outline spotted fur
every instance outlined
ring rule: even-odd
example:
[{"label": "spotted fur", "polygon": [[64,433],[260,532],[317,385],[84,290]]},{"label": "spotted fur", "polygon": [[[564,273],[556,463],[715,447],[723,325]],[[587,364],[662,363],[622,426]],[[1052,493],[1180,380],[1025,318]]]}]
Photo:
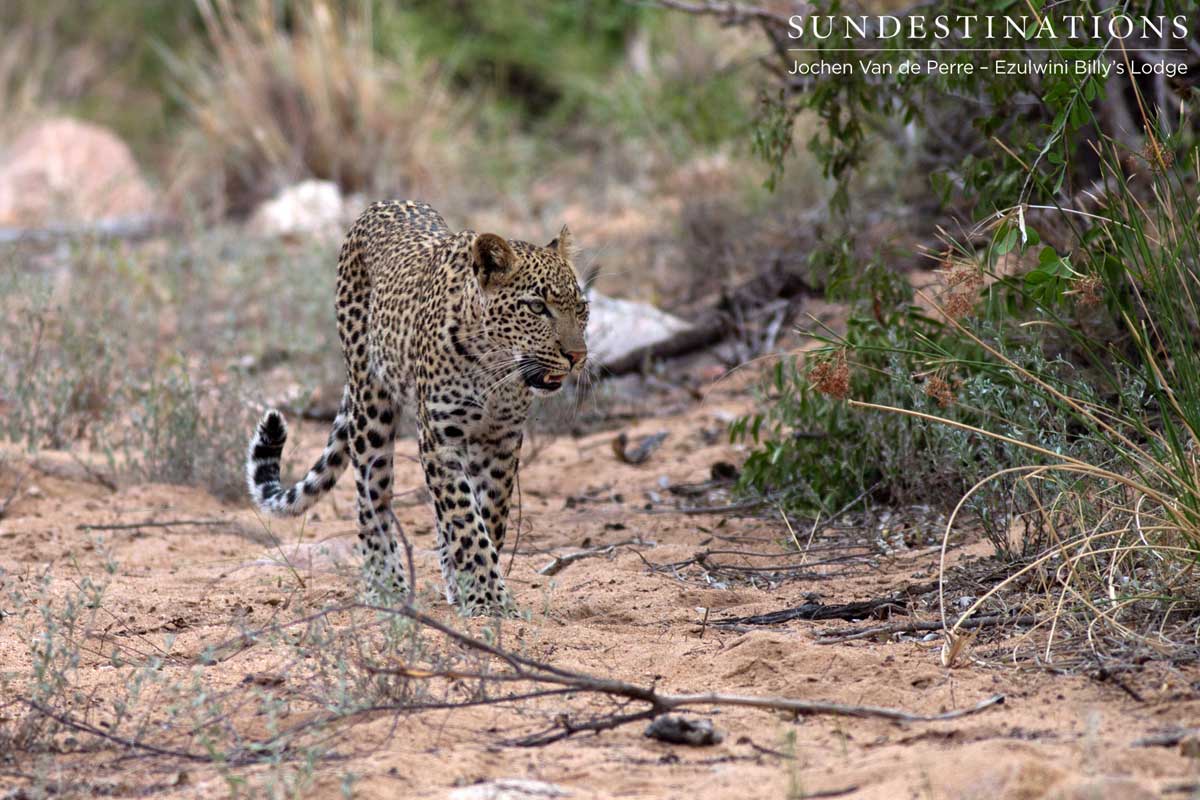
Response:
[{"label": "spotted fur", "polygon": [[405,568],[389,514],[393,485],[393,442],[401,409],[411,409],[418,423],[420,459],[436,513],[440,562],[448,600],[472,613],[512,611],[513,605],[498,569],[522,439],[533,395],[557,392],[568,375],[579,372],[586,358],[587,305],[570,260],[570,233],[565,227],[549,245],[539,246],[472,231],[453,232],[430,205],[413,201],[374,203],[353,226],[340,251],[337,286],[337,322],[347,370],[345,393],[325,450],[303,480],[285,489],[279,478],[287,427],[278,411],[267,411],[250,442],[246,476],[254,503],[266,513],[286,515],[302,514],[333,486],[341,472],[353,462],[358,501],[359,540],[369,578],[406,592]]}]

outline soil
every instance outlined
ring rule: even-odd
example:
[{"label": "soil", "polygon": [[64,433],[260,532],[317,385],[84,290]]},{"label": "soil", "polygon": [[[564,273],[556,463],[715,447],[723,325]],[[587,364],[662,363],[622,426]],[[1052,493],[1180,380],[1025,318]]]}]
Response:
[{"label": "soil", "polygon": [[[676,513],[677,505],[731,502],[712,477],[713,464],[743,459],[724,434],[729,418],[748,409],[745,387],[726,382],[676,411],[622,423],[630,441],[666,430],[666,442],[641,465],[622,464],[612,449],[613,429],[555,438],[536,437],[525,454],[521,537],[507,582],[529,617],[499,623],[500,643],[557,666],[677,693],[709,691],[885,706],[927,715],[967,707],[998,693],[1005,703],[959,720],[913,724],[713,706],[688,709],[687,716],[709,719],[724,739],[707,748],[669,744],[644,737],[645,721],[532,748],[503,744],[570,714],[575,719],[612,706],[584,698],[550,698],[526,704],[365,715],[336,728],[334,756],[318,761],[299,797],[341,797],[351,774],[354,797],[964,798],[1138,798],[1197,791],[1197,767],[1178,747],[1135,747],[1138,738],[1194,723],[1200,710],[1196,670],[1150,664],[1117,683],[1008,660],[1014,631],[983,631],[953,668],[942,666],[940,639],[923,633],[822,644],[816,635],[854,622],[793,620],[779,625],[717,625],[723,619],[771,612],[809,602],[844,603],[881,597],[936,577],[938,530],[883,549],[876,533],[833,528],[813,534],[813,560],[832,562],[770,573],[746,573],[713,566],[779,566],[780,560],[700,551],[784,552],[794,537],[778,514]],[[0,576],[27,587],[47,569],[64,592],[84,575],[102,575],[105,548],[116,565],[104,604],[102,646],[83,650],[78,679],[99,702],[125,691],[107,654],[113,644],[147,653],[173,642],[163,670],[182,679],[196,670],[214,688],[261,682],[302,692],[300,673],[286,671],[279,645],[265,642],[201,667],[201,654],[245,631],[294,618],[299,609],[353,600],[357,595],[353,553],[353,482],[346,478],[305,520],[260,520],[248,506],[226,506],[197,489],[151,484],[109,489],[69,454],[9,452],[0,480],[0,501],[17,489],[0,522]],[[0,758],[0,791],[30,785],[21,775],[50,774],[75,796],[225,797],[235,791],[217,766],[129,750],[77,733],[50,752]],[[414,545],[422,607],[446,624],[481,635],[497,623],[462,619],[438,597],[440,582],[429,510],[416,492],[397,498],[396,511]],[[30,659],[22,618],[0,617],[0,663],[9,675],[25,673]],[[295,421],[284,465],[295,473],[318,456],[326,434],[320,424]],[[399,442],[397,487],[422,486],[413,440]],[[537,572],[559,556],[632,539],[642,542],[567,563],[553,578]],[[987,547],[967,535],[951,551],[955,563],[987,555]],[[169,520],[213,522],[99,531],[81,527]],[[267,766],[237,770],[253,786],[269,786]],[[912,619],[937,619],[927,600],[915,604]],[[705,484],[694,496],[673,495],[668,486]],[[25,712],[5,701],[0,716]],[[806,545],[808,529],[793,532]]]}]

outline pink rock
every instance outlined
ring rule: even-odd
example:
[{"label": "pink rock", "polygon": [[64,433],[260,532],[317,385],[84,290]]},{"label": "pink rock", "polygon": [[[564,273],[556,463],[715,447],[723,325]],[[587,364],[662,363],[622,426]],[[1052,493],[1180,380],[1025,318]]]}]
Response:
[{"label": "pink rock", "polygon": [[0,226],[21,227],[41,227],[53,224],[89,223],[110,219],[162,215],[161,203],[142,175],[127,145],[112,132],[100,126],[70,118],[51,118],[28,127],[0,152]]}]

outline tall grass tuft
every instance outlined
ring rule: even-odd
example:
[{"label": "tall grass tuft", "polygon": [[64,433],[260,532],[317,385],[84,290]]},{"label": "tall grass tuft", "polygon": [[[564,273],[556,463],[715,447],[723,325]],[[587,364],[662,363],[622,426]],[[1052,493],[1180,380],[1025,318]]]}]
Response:
[{"label": "tall grass tuft", "polygon": [[335,181],[347,193],[400,194],[423,179],[434,151],[428,145],[453,108],[432,69],[409,52],[382,59],[374,49],[371,4],[362,4],[359,15],[338,13],[322,0],[304,0],[286,5],[268,2],[234,3],[229,0],[195,0],[207,39],[205,53],[185,59],[163,53],[177,79],[186,110],[194,124],[183,137],[178,150],[175,189],[182,201],[201,204],[216,212],[244,213],[285,185],[309,177]]}]

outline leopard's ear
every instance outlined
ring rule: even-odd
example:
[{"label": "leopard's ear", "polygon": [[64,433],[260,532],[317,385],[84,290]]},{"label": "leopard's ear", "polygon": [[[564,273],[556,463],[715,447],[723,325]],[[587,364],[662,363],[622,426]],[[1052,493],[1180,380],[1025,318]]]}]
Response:
[{"label": "leopard's ear", "polygon": [[564,224],[557,236],[547,244],[547,248],[558,252],[561,257],[569,261],[574,257],[576,251],[574,246],[573,237],[567,225]]},{"label": "leopard's ear", "polygon": [[472,247],[472,257],[475,274],[481,288],[488,289],[500,284],[511,275],[517,259],[512,248],[504,238],[492,233],[485,233],[477,236]]}]

